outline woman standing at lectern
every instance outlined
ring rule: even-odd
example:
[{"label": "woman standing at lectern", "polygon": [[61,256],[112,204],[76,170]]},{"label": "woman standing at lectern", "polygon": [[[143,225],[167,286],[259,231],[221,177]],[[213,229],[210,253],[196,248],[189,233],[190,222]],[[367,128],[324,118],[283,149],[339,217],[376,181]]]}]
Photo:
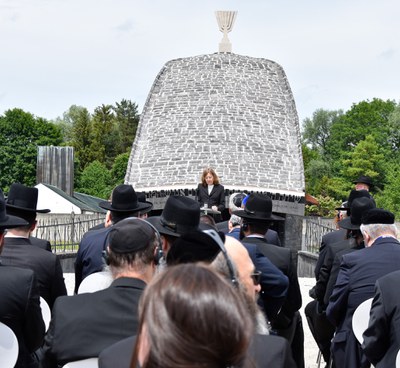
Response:
[{"label": "woman standing at lectern", "polygon": [[[201,178],[201,182],[198,186],[197,191],[197,198],[202,208],[207,207],[214,211],[218,211],[222,213],[225,208],[225,197],[224,188],[219,182],[218,176],[215,171],[211,168],[207,168],[203,170]],[[222,220],[221,214],[214,214],[214,219],[218,222]]]}]

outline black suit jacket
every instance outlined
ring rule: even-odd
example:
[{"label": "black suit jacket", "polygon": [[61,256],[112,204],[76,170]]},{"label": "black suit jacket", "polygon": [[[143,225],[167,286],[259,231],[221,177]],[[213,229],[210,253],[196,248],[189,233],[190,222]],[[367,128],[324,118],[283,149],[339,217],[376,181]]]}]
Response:
[{"label": "black suit jacket", "polygon": [[220,184],[214,186],[210,194],[208,194],[208,187],[201,184],[199,184],[197,190],[197,198],[202,208],[206,203],[210,209],[213,205],[218,207],[218,211],[222,212],[225,208],[225,198],[224,187]]},{"label": "black suit jacket", "polygon": [[374,292],[374,298],[371,307],[369,325],[363,335],[364,341],[362,345],[363,350],[368,359],[376,368],[395,367],[397,354],[400,348],[400,293],[397,291],[400,283],[400,271],[396,271],[377,280]]},{"label": "black suit jacket", "polygon": [[[266,231],[265,237],[267,241],[267,243],[279,246],[282,246],[278,233],[274,230],[270,229],[268,229],[267,233]],[[217,229],[218,231],[222,231],[225,235],[229,233],[229,228],[228,224],[229,220],[227,221],[223,221],[216,224]]]},{"label": "black suit jacket", "polygon": [[353,247],[348,249],[344,249],[336,253],[334,260],[329,277],[329,278],[326,289],[324,299],[324,303],[327,307],[329,300],[333,292],[337,279],[339,273],[343,255],[362,249],[364,249],[364,245],[363,241],[360,245],[356,245]]},{"label": "black suit jacket", "polygon": [[108,235],[112,227],[111,225],[110,227],[93,230],[86,232],[80,242],[75,263],[75,293],[77,293],[80,284],[84,278],[93,273],[102,271],[105,265],[102,254],[103,250],[106,250]]},{"label": "black suit jacket", "polygon": [[5,265],[32,269],[35,273],[39,284],[40,294],[52,308],[57,297],[62,296],[67,294],[63,273],[60,262],[56,255],[32,245],[28,238],[19,238],[5,237],[4,248],[1,255],[2,263]]},{"label": "black suit jacket", "polygon": [[345,229],[338,229],[340,230],[335,230],[324,235],[321,240],[321,243],[319,251],[319,256],[314,271],[317,282],[319,278],[319,276],[320,268],[321,268],[324,262],[325,254],[326,256],[327,247],[329,244],[333,244],[341,241],[344,240],[347,232]]},{"label": "black suit jacket", "polygon": [[142,280],[131,278],[118,278],[106,289],[95,292],[63,297],[57,299],[52,312],[52,318],[49,329],[46,335],[43,350],[43,358],[41,362],[41,368],[57,367],[57,364],[64,365],[69,362],[98,356],[102,350],[120,340],[137,333],[138,323],[138,302],[146,285]]},{"label": "black suit jacket", "polygon": [[269,229],[268,230],[264,236],[268,244],[270,244],[278,246],[282,246],[277,232],[275,230]]},{"label": "black suit jacket", "polygon": [[42,317],[39,299],[39,289],[35,275],[32,270],[12,267],[0,265],[0,321],[12,329],[17,338],[19,346],[19,353],[17,363],[15,367],[20,368],[30,367],[34,362],[31,355],[42,343],[45,331],[45,326]]},{"label": "black suit jacket", "polygon": [[[302,305],[302,298],[297,275],[297,270],[295,265],[292,261],[291,253],[290,249],[276,246],[277,245],[268,244],[265,238],[257,237],[244,237],[243,243],[252,244],[256,244],[258,248],[272,263],[275,266],[287,276],[289,280],[289,284],[287,296],[280,313],[281,317],[278,316],[278,320],[282,319],[284,317],[288,319],[287,324],[293,317],[294,313],[300,309]],[[286,322],[282,321],[277,322],[277,324],[283,324]],[[287,328],[283,326],[279,328]]]},{"label": "black suit jacket", "polygon": [[29,239],[32,245],[36,246],[47,251],[52,252],[52,250],[50,242],[48,240],[42,239],[35,237],[30,236]]},{"label": "black suit jacket", "polygon": [[323,263],[319,271],[319,276],[316,283],[315,290],[315,294],[318,301],[325,310],[327,308],[324,304],[324,299],[333,264],[335,259],[335,255],[343,250],[352,248],[355,244],[355,240],[353,238],[349,238],[332,244],[325,244],[325,254]]},{"label": "black suit jacket", "polygon": [[368,364],[352,331],[352,317],[355,310],[362,302],[374,296],[374,287],[377,279],[389,273],[399,269],[400,261],[400,244],[395,238],[378,238],[371,247],[366,248],[347,254],[343,255],[340,269],[335,286],[326,311],[327,318],[336,326],[336,333],[333,339],[332,346],[332,353],[336,367],[366,367]]},{"label": "black suit jacket", "polygon": [[[277,368],[295,368],[296,366],[291,356],[291,350],[288,343],[285,339],[278,336],[262,335],[255,335],[249,348],[249,359],[255,362],[255,366],[258,368],[268,368],[272,367]],[[129,368],[136,340],[136,336],[132,336],[123,340],[122,340],[102,351],[99,357],[99,368],[112,368],[116,367],[123,368]]]}]

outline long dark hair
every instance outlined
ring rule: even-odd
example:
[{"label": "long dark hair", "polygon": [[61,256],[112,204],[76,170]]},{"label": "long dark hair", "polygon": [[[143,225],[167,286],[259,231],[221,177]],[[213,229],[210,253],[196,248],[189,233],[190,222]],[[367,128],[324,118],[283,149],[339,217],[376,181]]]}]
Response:
[{"label": "long dark hair", "polygon": [[229,367],[245,367],[247,352],[250,340],[254,333],[252,320],[246,307],[234,288],[213,270],[203,265],[184,264],[169,268],[154,279],[146,289],[140,303],[140,323],[138,336],[130,368],[136,368],[138,361],[141,339],[145,339],[149,349],[141,368],[154,368],[158,367],[171,368],[202,367],[214,368]]}]

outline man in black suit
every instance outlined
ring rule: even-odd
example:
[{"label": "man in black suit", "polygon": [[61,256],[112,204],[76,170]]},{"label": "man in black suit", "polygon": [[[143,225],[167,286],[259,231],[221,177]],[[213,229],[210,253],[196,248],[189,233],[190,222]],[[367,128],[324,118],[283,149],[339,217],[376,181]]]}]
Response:
[{"label": "man in black suit", "polygon": [[361,303],[374,295],[374,286],[378,278],[399,269],[400,259],[400,244],[396,237],[397,231],[394,221],[394,215],[388,211],[375,208],[363,213],[361,229],[363,235],[366,248],[347,254],[343,255],[340,269],[335,286],[326,311],[327,317],[336,328],[336,332],[332,342],[332,353],[333,361],[336,367],[370,367],[352,330],[352,317],[355,310]]},{"label": "man in black suit", "polygon": [[[45,331],[45,328],[41,313],[39,297],[39,289],[35,275],[32,270],[5,266],[0,262],[0,322],[8,326],[14,333],[18,339],[19,350],[16,368],[33,368],[37,366],[37,362],[32,354],[42,343]],[[3,248],[6,229],[10,229],[16,226],[26,226],[27,222],[21,218],[6,214],[3,192],[0,189],[0,256]]]},{"label": "man in black suit", "polygon": [[[108,235],[113,225],[97,230],[91,230],[85,233],[80,242],[75,263],[75,293],[77,293],[80,284],[84,278],[93,273],[102,271],[105,265],[102,255],[106,248]],[[116,224],[123,219],[130,217],[138,217],[140,212],[144,212],[153,206],[148,202],[140,202],[135,191],[131,185],[118,185],[113,191],[111,201],[101,201],[98,206],[108,210],[106,222],[111,221],[112,224]]]},{"label": "man in black suit", "polygon": [[111,227],[107,250],[107,259],[114,281],[108,288],[92,293],[86,293],[58,298],[54,306],[49,329],[46,335],[43,350],[42,368],[56,367],[74,361],[98,356],[103,349],[122,339],[135,334],[138,327],[138,306],[139,300],[146,285],[152,279],[155,269],[155,257],[157,249],[161,246],[159,234],[154,227],[144,220],[136,218],[126,218]]},{"label": "man in black suit", "polygon": [[[244,205],[242,207],[242,203],[248,196],[244,193],[233,193],[229,198],[229,214],[231,215],[231,219],[226,221],[221,222],[216,224],[218,230],[224,233],[232,236],[236,239],[240,240],[240,236],[239,231],[235,231],[235,229],[233,233],[229,233],[232,231],[229,228],[229,222],[232,222],[232,216],[233,212],[241,209]],[[278,246],[282,246],[278,233],[274,230],[269,228],[265,235],[268,244],[273,244]],[[234,215],[234,220],[238,217]]]},{"label": "man in black suit", "polygon": [[13,228],[9,230],[5,237],[5,241],[2,256],[2,261],[4,265],[24,268],[28,268],[34,271],[39,284],[40,294],[52,308],[57,297],[67,294],[60,262],[56,255],[38,247],[32,245],[29,238],[32,227],[36,221],[36,212],[47,212],[50,210],[38,210],[36,207],[38,192],[37,188],[33,188],[27,187],[21,184],[12,184],[6,204],[7,212],[14,215],[22,217],[28,222],[28,225]]},{"label": "man in black suit", "polygon": [[318,280],[314,289],[316,300],[312,301],[306,306],[305,311],[309,325],[315,340],[321,351],[326,362],[330,360],[330,349],[331,343],[335,330],[334,326],[328,321],[325,312],[336,281],[342,256],[347,253],[364,248],[363,237],[360,230],[362,215],[367,211],[375,207],[375,202],[371,199],[367,197],[361,197],[351,201],[350,215],[337,223],[346,233],[346,239],[332,244],[327,244],[325,249],[326,253],[323,264],[320,269]]},{"label": "man in black suit", "polygon": [[193,231],[198,230],[200,222],[200,204],[196,201],[188,197],[182,196],[170,196],[167,200],[160,216],[147,217],[147,221],[151,223],[160,233],[163,245],[162,246],[162,258],[160,262],[163,266],[164,265],[167,254],[173,243],[181,236],[186,233]]},{"label": "man in black suit", "polygon": [[392,367],[396,367],[396,359],[400,346],[400,308],[400,294],[397,289],[400,283],[400,270],[391,273],[378,279],[375,285],[374,296],[370,312],[369,326],[363,335],[363,340],[362,348],[369,361],[377,368]]},{"label": "man in black suit", "polygon": [[291,345],[294,359],[299,367],[304,367],[304,334],[299,310],[302,304],[302,299],[297,274],[297,269],[296,265],[293,261],[290,249],[268,244],[264,236],[268,229],[271,221],[279,221],[284,219],[272,214],[272,199],[266,195],[258,194],[251,194],[248,199],[243,210],[235,211],[234,214],[242,218],[241,230],[245,236],[242,241],[244,245],[254,245],[280,270],[289,278],[289,286],[287,296],[280,312],[276,318],[271,319],[272,328],[276,330],[278,334],[288,339]]},{"label": "man in black suit", "polygon": [[38,247],[51,252],[52,251],[50,241],[31,236],[37,225],[36,216],[37,213],[49,213],[50,209],[37,209],[38,189],[25,186],[18,183],[13,183],[10,188],[8,195],[6,207],[8,213],[25,219],[30,224],[30,230],[29,239],[31,244]]},{"label": "man in black suit", "polygon": [[[255,268],[244,246],[238,241],[231,237],[226,237],[225,242],[220,245],[214,240],[219,236],[215,231],[213,238],[207,232],[193,231],[184,235],[173,244],[168,263],[176,264],[198,262],[210,263],[212,260],[211,266],[231,281],[233,276],[236,282],[231,285],[237,288],[252,314],[257,310],[256,300],[260,287],[257,283]],[[257,333],[254,337],[249,348],[249,358],[255,362],[257,367],[293,368],[296,366],[291,355],[291,350],[287,341],[283,337],[268,335],[268,329],[263,327],[260,332],[260,322],[255,320]],[[105,368],[129,366],[136,335],[119,342],[104,350],[99,357],[99,368]],[[223,247],[227,250],[225,255],[221,251]]]}]

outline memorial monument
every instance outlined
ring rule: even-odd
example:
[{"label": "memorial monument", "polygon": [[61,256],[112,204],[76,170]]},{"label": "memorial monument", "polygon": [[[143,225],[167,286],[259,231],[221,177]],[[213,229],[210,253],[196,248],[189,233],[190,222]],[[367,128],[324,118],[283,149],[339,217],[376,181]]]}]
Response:
[{"label": "memorial monument", "polygon": [[273,200],[273,210],[286,218],[279,229],[285,243],[296,249],[301,243],[301,225],[304,208],[305,186],[298,117],[292,92],[283,68],[274,61],[235,54],[229,51],[231,46],[226,34],[232,30],[236,12],[217,12],[217,20],[224,37],[220,45],[221,52],[172,60],[166,63],[156,77],[145,103],[128,164],[125,182],[133,185],[136,191],[144,191],[156,209],[162,209],[168,195],[181,195],[194,196],[203,168],[210,166],[216,170],[226,190],[226,200],[231,192],[240,191],[268,193]]}]

